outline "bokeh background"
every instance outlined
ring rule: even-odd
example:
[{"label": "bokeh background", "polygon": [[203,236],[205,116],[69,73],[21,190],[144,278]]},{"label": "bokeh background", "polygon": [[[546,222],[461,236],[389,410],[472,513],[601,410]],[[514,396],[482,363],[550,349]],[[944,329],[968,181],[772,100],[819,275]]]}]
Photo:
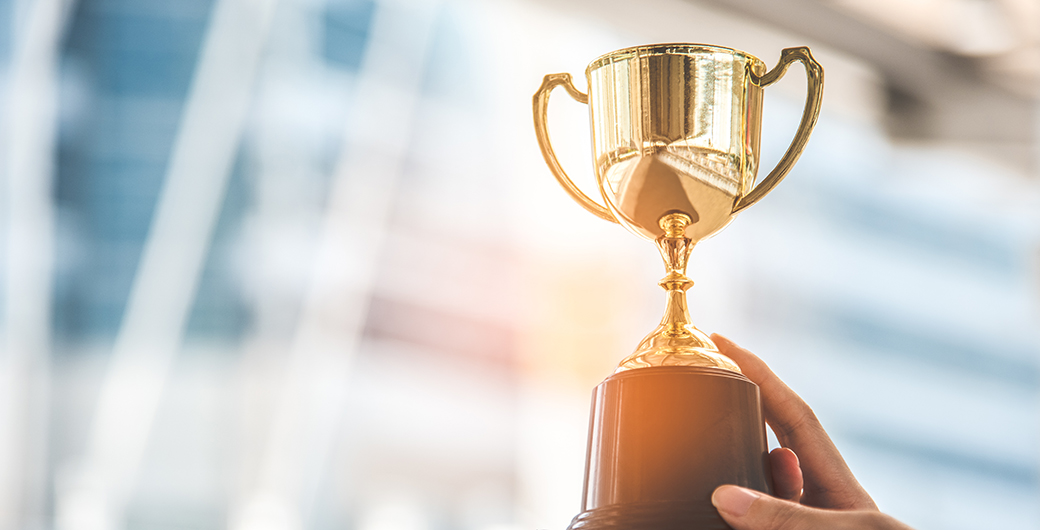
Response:
[{"label": "bokeh background", "polygon": [[[657,42],[703,42],[745,49],[773,65],[783,47],[809,44],[827,72],[823,114],[806,152],[783,185],[692,255],[690,306],[701,329],[726,334],[757,352],[814,407],[854,470],[883,509],[920,529],[1040,529],[1040,2],[1033,0],[61,0],[1,0],[0,13],[0,529],[54,530],[450,530],[563,529],[579,510],[590,392],[659,320],[664,296],[654,283],[664,272],[653,246],[584,212],[560,190],[539,157],[531,122],[531,96],[546,73],[580,73],[595,56],[626,46]],[[777,162],[797,126],[806,86],[798,65],[766,93],[763,168]],[[586,189],[592,189],[587,109],[558,93],[550,105],[551,135],[564,164]]]}]

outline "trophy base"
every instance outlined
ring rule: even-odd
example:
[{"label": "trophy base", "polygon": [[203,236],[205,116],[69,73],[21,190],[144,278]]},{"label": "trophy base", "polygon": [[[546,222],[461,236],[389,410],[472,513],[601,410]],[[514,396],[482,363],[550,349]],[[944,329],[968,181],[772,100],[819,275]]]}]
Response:
[{"label": "trophy base", "polygon": [[729,529],[710,501],[714,488],[724,484],[735,484],[771,494],[767,444],[758,387],[743,375],[719,368],[672,366],[635,369],[614,374],[596,388],[593,397],[582,511],[571,523],[569,530],[671,529],[700,530]]},{"label": "trophy base", "polygon": [[724,523],[714,508],[709,504],[708,508],[675,501],[671,502],[651,502],[601,508],[583,512],[574,518],[569,526],[569,530],[730,530],[732,528]]}]

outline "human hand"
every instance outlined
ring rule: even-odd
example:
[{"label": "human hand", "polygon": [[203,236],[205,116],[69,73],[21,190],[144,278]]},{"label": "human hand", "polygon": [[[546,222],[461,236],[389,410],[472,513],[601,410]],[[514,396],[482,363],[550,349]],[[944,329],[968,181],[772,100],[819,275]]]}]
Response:
[{"label": "human hand", "polygon": [[766,420],[776,435],[782,447],[771,452],[769,458],[773,479],[775,498],[742,487],[726,485],[715,490],[711,500],[728,524],[738,530],[800,530],[804,529],[911,530],[907,526],[880,512],[874,502],[856,479],[812,410],[800,397],[777,377],[761,359],[721,335],[710,336],[722,353],[737,363],[745,375],[759,386]]}]

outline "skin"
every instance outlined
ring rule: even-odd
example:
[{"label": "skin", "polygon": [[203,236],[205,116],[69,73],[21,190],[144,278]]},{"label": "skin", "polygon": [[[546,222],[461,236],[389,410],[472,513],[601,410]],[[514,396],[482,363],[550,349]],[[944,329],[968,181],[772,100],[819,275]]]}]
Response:
[{"label": "skin", "polygon": [[711,337],[722,353],[737,363],[745,375],[760,387],[765,418],[782,446],[769,454],[775,497],[732,485],[721,486],[714,491],[712,501],[725,521],[736,530],[799,530],[820,529],[843,530],[913,530],[906,525],[879,511],[875,503],[856,479],[812,410],[799,396],[777,377],[761,359],[721,335],[715,334]]}]

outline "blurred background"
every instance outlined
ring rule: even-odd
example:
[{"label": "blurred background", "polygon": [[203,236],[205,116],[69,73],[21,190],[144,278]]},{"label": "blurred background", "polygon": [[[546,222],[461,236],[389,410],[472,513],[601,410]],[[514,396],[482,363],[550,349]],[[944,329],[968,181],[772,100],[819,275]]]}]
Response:
[{"label": "blurred background", "polygon": [[[744,49],[773,65],[784,47],[808,44],[827,71],[823,113],[805,154],[783,185],[692,255],[690,307],[701,329],[726,334],[759,354],[814,407],[856,473],[883,509],[919,529],[1040,529],[1040,1],[1024,0],[308,0],[0,0],[0,529],[55,530],[217,529],[240,530],[562,530],[579,510],[591,391],[660,319],[665,296],[655,284],[664,271],[653,246],[585,212],[560,189],[541,160],[532,127],[530,99],[545,73],[572,72],[583,89],[583,69],[596,56],[626,46],[658,42],[702,42]],[[593,189],[587,109],[558,93],[549,107],[552,139],[565,166],[586,190]],[[806,88],[798,65],[766,93],[762,167],[778,161],[796,129]]]}]

